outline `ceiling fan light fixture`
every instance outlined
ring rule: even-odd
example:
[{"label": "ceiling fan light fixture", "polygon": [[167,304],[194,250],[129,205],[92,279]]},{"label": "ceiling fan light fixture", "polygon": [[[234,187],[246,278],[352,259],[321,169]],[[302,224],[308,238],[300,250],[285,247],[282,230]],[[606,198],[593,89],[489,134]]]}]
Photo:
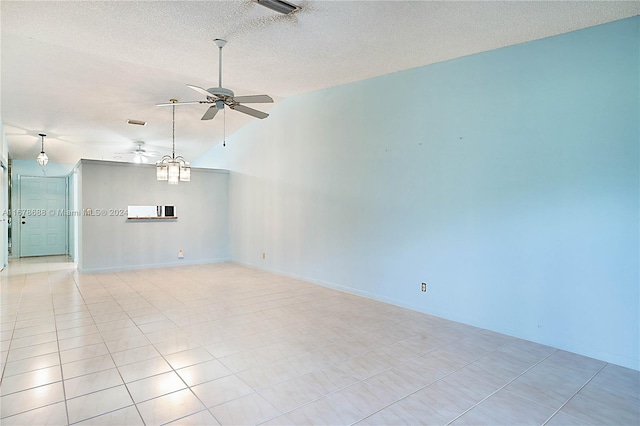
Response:
[{"label": "ceiling fan light fixture", "polygon": [[47,154],[45,153],[44,146],[44,138],[47,134],[40,133],[39,135],[41,138],[41,151],[37,157],[37,161],[40,166],[46,166],[49,160]]},{"label": "ceiling fan light fixture", "polygon": [[301,7],[292,3],[282,0],[254,0],[259,4],[270,9],[283,14],[287,15],[295,12],[301,9]]},{"label": "ceiling fan light fixture", "polygon": [[166,163],[160,163],[156,165],[157,176],[157,180],[160,181],[167,181],[168,179],[168,167]]},{"label": "ceiling fan light fixture", "polygon": [[180,171],[179,175],[180,181],[186,181],[186,182],[190,181],[190,174],[191,170],[190,166],[188,162],[184,162],[180,167]]},{"label": "ceiling fan light fixture", "polygon": [[180,164],[177,162],[169,162],[168,165],[168,184],[178,185],[180,178]]}]

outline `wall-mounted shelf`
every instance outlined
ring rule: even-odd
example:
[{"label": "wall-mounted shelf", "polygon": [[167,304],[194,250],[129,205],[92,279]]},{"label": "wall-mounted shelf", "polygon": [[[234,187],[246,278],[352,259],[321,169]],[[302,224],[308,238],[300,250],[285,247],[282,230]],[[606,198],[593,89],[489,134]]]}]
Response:
[{"label": "wall-mounted shelf", "polygon": [[175,220],[179,218],[176,216],[161,216],[159,217],[128,217],[127,220]]},{"label": "wall-mounted shelf", "polygon": [[156,206],[128,206],[128,215],[127,220],[177,220],[175,206],[162,206],[158,205]]}]

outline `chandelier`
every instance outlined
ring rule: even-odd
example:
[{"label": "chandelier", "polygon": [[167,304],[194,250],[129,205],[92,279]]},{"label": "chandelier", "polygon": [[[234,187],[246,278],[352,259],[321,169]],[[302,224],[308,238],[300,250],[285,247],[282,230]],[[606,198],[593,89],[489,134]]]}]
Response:
[{"label": "chandelier", "polygon": [[40,166],[46,166],[49,160],[48,157],[45,152],[44,147],[44,138],[47,134],[40,133],[39,135],[41,138],[41,151],[39,155],[37,157],[37,161]]},{"label": "chandelier", "polygon": [[171,156],[165,154],[160,160],[156,162],[156,176],[158,181],[168,181],[168,184],[177,184],[181,181],[190,181],[190,173],[191,171],[189,163],[181,156],[175,157],[175,104],[179,101],[176,99],[170,99],[173,111],[172,112],[173,125],[172,130],[172,139],[173,143]]}]

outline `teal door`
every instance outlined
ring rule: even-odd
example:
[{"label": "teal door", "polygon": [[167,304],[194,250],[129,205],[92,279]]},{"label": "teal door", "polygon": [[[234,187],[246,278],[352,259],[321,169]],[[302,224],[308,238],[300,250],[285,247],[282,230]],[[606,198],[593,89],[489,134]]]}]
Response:
[{"label": "teal door", "polygon": [[66,209],[66,179],[61,177],[31,177],[21,176],[20,181],[20,210],[15,212],[13,223],[20,222],[20,257],[66,254],[67,231],[66,226],[67,221],[64,213]]}]

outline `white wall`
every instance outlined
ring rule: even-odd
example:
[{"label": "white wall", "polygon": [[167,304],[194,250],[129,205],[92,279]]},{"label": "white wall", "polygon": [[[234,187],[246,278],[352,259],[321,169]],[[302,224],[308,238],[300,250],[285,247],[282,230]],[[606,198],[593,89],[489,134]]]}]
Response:
[{"label": "white wall", "polygon": [[[227,148],[218,146],[196,164],[230,169],[230,248],[233,261],[308,279],[315,282],[638,369],[640,365],[638,229],[639,135],[638,43],[640,18],[635,17],[606,25],[287,99],[274,107],[268,120],[256,121],[227,139]],[[430,284],[427,294],[419,291],[422,280]]]},{"label": "white wall", "polygon": [[[82,160],[78,169],[78,202],[81,213],[90,208],[94,212],[99,209],[108,211],[106,216],[79,216],[78,269],[88,272],[193,264],[228,260],[228,171],[192,169],[191,182],[182,182],[176,186],[155,180],[155,166],[102,161]],[[127,221],[126,210],[129,205],[175,205],[177,212],[178,220]],[[109,214],[113,210],[124,210],[125,215]],[[178,259],[178,249],[184,250],[184,259]]]},{"label": "white wall", "polygon": [[0,116],[0,162],[6,166],[8,165],[8,143],[7,141],[3,122]]},{"label": "white wall", "polygon": [[8,264],[8,223],[9,219],[8,204],[8,190],[9,186],[8,171],[8,147],[3,123],[0,116],[0,270]]},{"label": "white wall", "polygon": [[72,212],[78,212],[78,215],[73,214],[68,217],[67,230],[68,228],[68,241],[69,245],[68,249],[68,253],[72,260],[77,263],[79,258],[78,247],[78,242],[79,212],[81,211],[78,200],[79,194],[78,169],[80,165],[80,161],[77,165],[67,177],[68,197],[68,210]]}]

